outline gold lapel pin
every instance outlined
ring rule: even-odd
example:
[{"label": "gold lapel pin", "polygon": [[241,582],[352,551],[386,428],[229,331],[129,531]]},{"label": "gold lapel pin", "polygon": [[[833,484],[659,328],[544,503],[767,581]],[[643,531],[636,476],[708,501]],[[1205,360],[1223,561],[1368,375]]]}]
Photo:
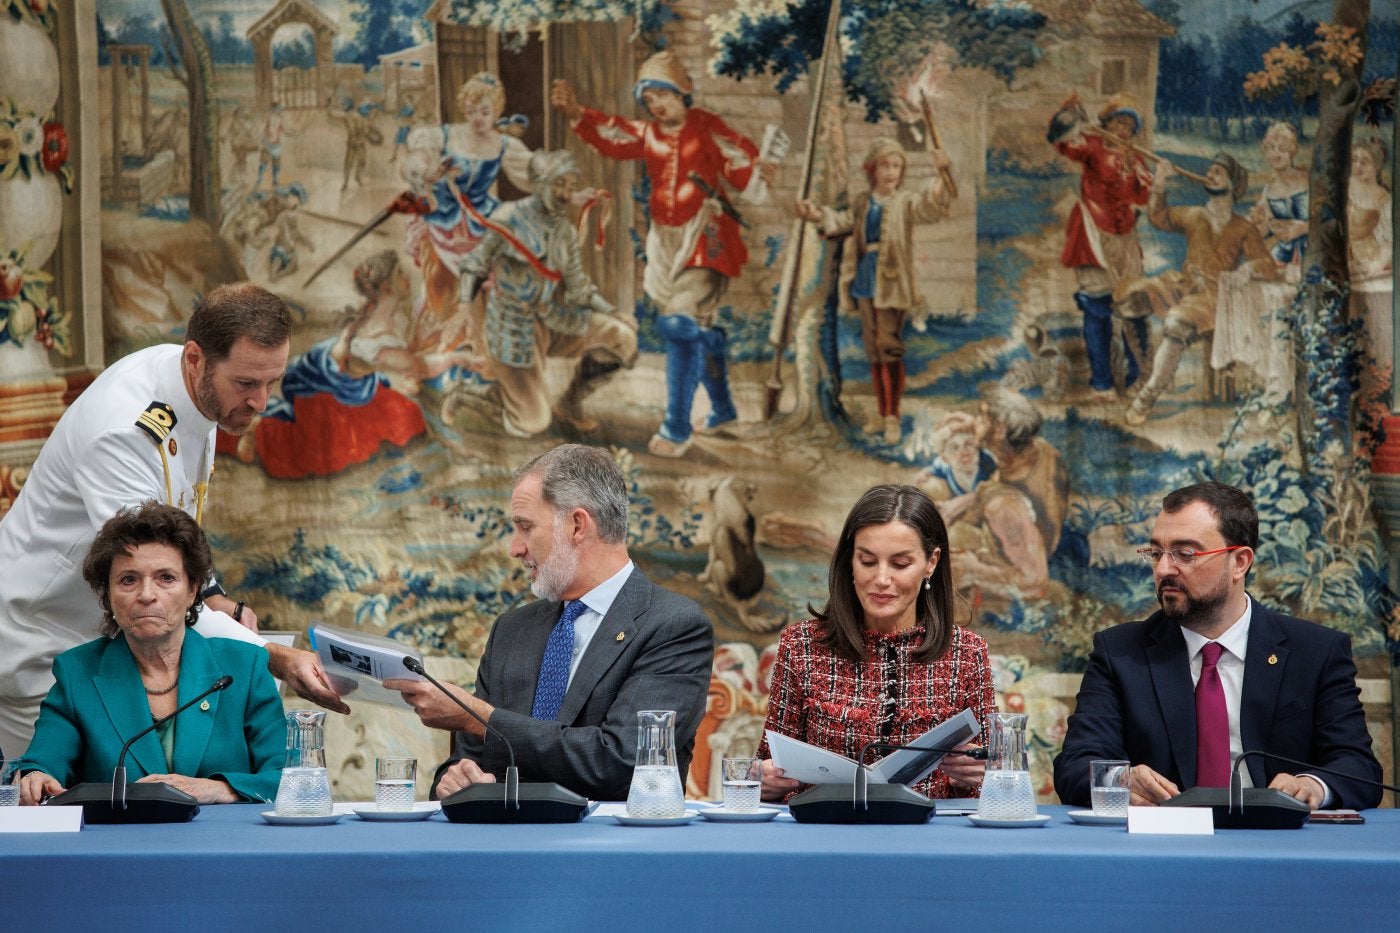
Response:
[{"label": "gold lapel pin", "polygon": [[1266,661],[1270,665],[1274,665],[1278,663],[1277,655],[1271,654]]},{"label": "gold lapel pin", "polygon": [[619,631],[616,636],[616,641],[620,642],[624,641],[625,637],[625,631]]},{"label": "gold lapel pin", "polygon": [[201,703],[200,707],[201,711],[207,712],[210,708],[210,702],[206,699]]}]

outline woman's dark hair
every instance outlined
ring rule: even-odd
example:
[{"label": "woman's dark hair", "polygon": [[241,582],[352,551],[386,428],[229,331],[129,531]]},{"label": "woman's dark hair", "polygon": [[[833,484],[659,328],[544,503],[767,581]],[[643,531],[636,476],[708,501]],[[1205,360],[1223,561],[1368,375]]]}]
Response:
[{"label": "woman's dark hair", "polygon": [[856,533],[865,527],[899,521],[913,529],[920,539],[925,557],[930,559],[935,549],[941,550],[928,590],[920,586],[916,601],[916,620],[926,630],[925,638],[912,657],[922,663],[931,663],[946,653],[952,640],[954,595],[950,567],[950,547],[946,527],[935,505],[924,492],[910,485],[879,485],[868,490],[852,508],[845,521],[829,570],[829,601],[824,611],[809,610],[821,622],[822,634],[818,640],[819,644],[850,660],[864,660],[863,613],[855,588],[853,566]]},{"label": "woman's dark hair", "polygon": [[[204,533],[190,516],[181,510],[149,499],[140,505],[122,509],[101,527],[83,563],[83,577],[96,594],[104,614],[100,633],[109,637],[115,636],[119,630],[111,607],[109,584],[112,565],[118,555],[132,555],[139,546],[146,544],[160,544],[172,547],[181,554],[184,570],[196,593],[200,593],[212,570],[212,556]],[[202,599],[198,595],[186,613],[186,625],[193,626],[202,605]]]}]

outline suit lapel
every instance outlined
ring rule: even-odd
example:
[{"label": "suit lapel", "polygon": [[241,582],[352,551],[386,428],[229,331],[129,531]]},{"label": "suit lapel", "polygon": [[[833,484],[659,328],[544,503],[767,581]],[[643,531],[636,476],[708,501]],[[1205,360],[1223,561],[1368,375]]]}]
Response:
[{"label": "suit lapel", "polygon": [[638,631],[638,619],[644,613],[648,600],[650,584],[635,566],[606,615],[600,623],[583,655],[563,700],[559,715],[559,722],[570,723],[578,715],[603,676],[629,646]]},{"label": "suit lapel", "polygon": [[1183,663],[1186,652],[1185,641],[1178,626],[1160,617],[1151,634],[1146,651],[1154,689],[1166,729],[1172,755],[1178,766],[1178,777],[1184,782],[1194,784],[1196,769],[1196,735],[1194,690],[1191,682],[1189,662]]},{"label": "suit lapel", "polygon": [[[1285,635],[1273,619],[1273,614],[1254,601],[1246,653],[1244,678],[1241,690],[1240,723],[1242,751],[1268,748],[1268,728],[1273,720],[1273,711],[1277,708],[1288,657]],[[1255,787],[1267,787],[1265,761],[1256,756],[1246,761]]]},{"label": "suit lapel", "polygon": [[[117,739],[117,748],[152,724],[151,711],[145,697],[139,671],[123,635],[111,640],[105,649],[93,682]],[[139,770],[130,780],[145,774],[165,773],[167,769],[162,748],[155,734],[151,732],[132,744],[127,760],[136,764]]]},{"label": "suit lapel", "polygon": [[[221,691],[211,695],[203,702],[180,714],[177,718],[172,763],[172,773],[196,776],[210,740],[219,704],[226,691]],[[193,631],[187,631],[183,646],[180,669],[179,704],[183,704],[210,686],[223,672],[219,670],[207,641]]]}]

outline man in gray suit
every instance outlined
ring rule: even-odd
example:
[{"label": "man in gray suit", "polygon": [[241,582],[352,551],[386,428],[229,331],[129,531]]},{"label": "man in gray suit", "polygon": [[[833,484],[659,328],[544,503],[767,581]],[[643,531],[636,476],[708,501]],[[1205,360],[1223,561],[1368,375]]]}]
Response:
[{"label": "man in gray suit", "polygon": [[[511,742],[522,782],[556,782],[594,800],[622,800],[628,795],[635,755],[637,711],[674,708],[679,769],[684,782],[706,701],[713,655],[712,626],[695,602],[654,585],[634,566],[626,550],[627,484],[621,469],[608,453],[580,445],[561,445],[535,458],[516,471],[510,509],[514,532],[509,552],[529,568],[537,601],[502,615],[493,627],[478,669],[474,693],[453,687],[458,697]],[[496,781],[505,774],[507,747],[429,683],[397,679],[384,684],[400,691],[426,726],[455,730],[453,757],[439,766],[432,791],[441,798],[471,784]]]}]

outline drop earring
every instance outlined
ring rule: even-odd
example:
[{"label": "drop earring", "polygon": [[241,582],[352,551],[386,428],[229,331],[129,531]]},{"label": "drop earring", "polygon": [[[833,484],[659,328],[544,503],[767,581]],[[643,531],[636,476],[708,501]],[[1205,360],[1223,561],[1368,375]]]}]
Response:
[{"label": "drop earring", "polygon": [[931,588],[931,579],[926,577],[923,589],[930,590]]}]

